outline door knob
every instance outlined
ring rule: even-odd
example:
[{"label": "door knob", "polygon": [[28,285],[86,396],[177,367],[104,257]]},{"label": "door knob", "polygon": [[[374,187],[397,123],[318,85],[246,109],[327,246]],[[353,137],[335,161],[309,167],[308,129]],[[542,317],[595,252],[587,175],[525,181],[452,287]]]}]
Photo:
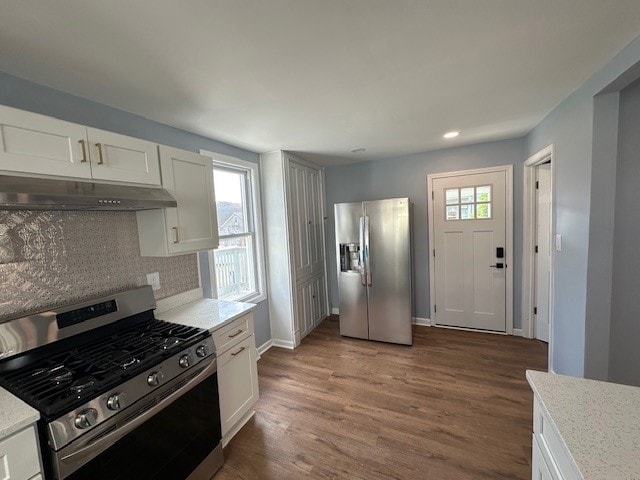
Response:
[{"label": "door knob", "polygon": [[503,269],[504,268],[504,264],[502,263],[495,263],[497,264],[490,265],[490,267],[499,269]]}]

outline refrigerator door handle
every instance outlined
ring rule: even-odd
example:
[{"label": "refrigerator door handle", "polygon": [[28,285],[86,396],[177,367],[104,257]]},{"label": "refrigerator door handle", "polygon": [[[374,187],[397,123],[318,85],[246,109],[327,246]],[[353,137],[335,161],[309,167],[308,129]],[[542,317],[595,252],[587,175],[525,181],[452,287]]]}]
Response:
[{"label": "refrigerator door handle", "polygon": [[372,284],[372,279],[370,261],[370,254],[369,217],[365,215],[364,220],[364,267],[366,275],[366,284],[371,287]]},{"label": "refrigerator door handle", "polygon": [[364,264],[364,239],[365,221],[365,217],[360,217],[359,220],[359,265],[361,281],[362,285],[366,285],[367,284],[366,280],[366,276]]}]

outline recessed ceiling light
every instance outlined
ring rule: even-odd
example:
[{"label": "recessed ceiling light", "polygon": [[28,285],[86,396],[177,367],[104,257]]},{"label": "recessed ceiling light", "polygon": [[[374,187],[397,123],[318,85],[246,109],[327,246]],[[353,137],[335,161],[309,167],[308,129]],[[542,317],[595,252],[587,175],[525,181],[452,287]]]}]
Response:
[{"label": "recessed ceiling light", "polygon": [[451,131],[444,134],[443,137],[447,139],[451,139],[456,137],[460,135],[460,132],[458,131]]},{"label": "recessed ceiling light", "polygon": [[361,153],[367,150],[364,148],[357,148],[352,150],[351,149],[351,153]]}]

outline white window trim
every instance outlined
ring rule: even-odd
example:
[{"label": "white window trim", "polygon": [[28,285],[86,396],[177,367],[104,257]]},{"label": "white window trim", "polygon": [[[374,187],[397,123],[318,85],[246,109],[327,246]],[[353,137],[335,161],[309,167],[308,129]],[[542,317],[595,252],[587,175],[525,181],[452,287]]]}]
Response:
[{"label": "white window trim", "polygon": [[[200,154],[208,156],[212,158],[212,167],[216,166],[247,169],[250,173],[250,183],[252,191],[253,210],[253,214],[255,225],[255,232],[256,278],[256,283],[259,294],[251,294],[245,297],[240,298],[234,301],[243,301],[257,303],[267,299],[266,271],[265,264],[264,242],[260,184],[260,173],[258,164],[227,155],[221,154],[203,149],[200,149]],[[210,279],[212,287],[217,297],[217,290],[215,270],[215,263],[213,251],[208,251]]]}]

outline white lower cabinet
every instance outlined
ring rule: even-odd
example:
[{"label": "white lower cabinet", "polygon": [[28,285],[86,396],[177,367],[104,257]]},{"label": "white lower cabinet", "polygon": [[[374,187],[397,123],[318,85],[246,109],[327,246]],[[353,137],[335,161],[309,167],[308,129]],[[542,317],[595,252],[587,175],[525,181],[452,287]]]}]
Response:
[{"label": "white lower cabinet", "polygon": [[295,330],[296,341],[298,342],[314,329],[326,316],[325,289],[325,275],[321,274],[308,279],[303,280],[297,288],[296,303]]},{"label": "white lower cabinet", "polygon": [[38,444],[37,434],[34,426],[32,425],[0,441],[0,479],[5,480],[10,480],[41,479],[41,465]]},{"label": "white lower cabinet", "polygon": [[535,434],[532,437],[532,480],[555,480],[551,473],[544,457],[538,444]]},{"label": "white lower cabinet", "polygon": [[566,448],[560,433],[556,428],[546,412],[543,409],[538,398],[534,396],[533,426],[532,457],[532,479],[539,480],[539,479],[566,480],[578,480],[578,477],[571,465],[570,454]]},{"label": "white lower cabinet", "polygon": [[240,429],[254,414],[253,408],[259,397],[257,366],[257,355],[252,314],[252,312],[237,319],[227,326],[213,333],[214,341],[217,351],[219,393],[222,436],[224,447]]}]

